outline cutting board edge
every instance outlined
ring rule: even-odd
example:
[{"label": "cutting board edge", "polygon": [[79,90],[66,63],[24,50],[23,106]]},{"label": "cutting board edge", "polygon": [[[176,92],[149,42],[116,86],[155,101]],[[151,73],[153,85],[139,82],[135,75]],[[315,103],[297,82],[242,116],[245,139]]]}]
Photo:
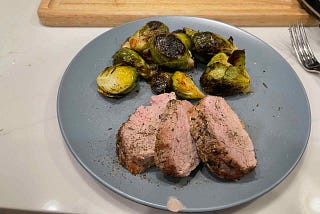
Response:
[{"label": "cutting board edge", "polygon": [[188,12],[174,13],[175,14],[165,13],[154,13],[150,14],[146,11],[139,14],[134,14],[122,13],[118,11],[105,13],[103,10],[99,11],[90,11],[69,10],[53,7],[49,7],[51,0],[42,0],[37,11],[40,22],[45,26],[78,27],[113,27],[132,21],[139,19],[156,16],[182,15],[206,18],[223,22],[232,25],[240,27],[259,27],[263,26],[268,27],[284,27],[300,22],[307,26],[318,26],[319,22],[312,16],[307,13],[287,14],[271,14],[267,12],[256,14],[238,14],[208,14],[204,15],[201,11],[194,13],[188,14]]}]

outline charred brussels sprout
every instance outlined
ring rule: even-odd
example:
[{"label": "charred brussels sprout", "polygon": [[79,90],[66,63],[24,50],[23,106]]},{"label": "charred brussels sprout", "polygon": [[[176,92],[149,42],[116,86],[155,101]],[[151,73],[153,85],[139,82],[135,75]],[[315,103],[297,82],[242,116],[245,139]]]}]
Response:
[{"label": "charred brussels sprout", "polygon": [[173,89],[177,95],[178,96],[183,99],[200,99],[205,97],[205,96],[200,90],[189,76],[183,72],[179,71],[176,71],[172,76]]},{"label": "charred brussels sprout", "polygon": [[159,72],[154,75],[153,75],[149,84],[150,84],[152,91],[156,94],[158,94],[170,92],[172,91],[172,81],[171,76],[172,78],[172,73],[166,72]]},{"label": "charred brussels sprout", "polygon": [[137,84],[138,78],[138,74],[137,69],[131,66],[117,65],[115,66],[107,67],[98,75],[96,79],[98,87],[98,92],[105,96],[110,97],[121,97],[130,92],[134,89]]},{"label": "charred brussels sprout", "polygon": [[150,21],[143,26],[138,30],[122,44],[122,47],[126,47],[137,51],[141,53],[145,51],[148,47],[148,42],[150,38],[161,33],[167,33],[169,32],[169,28],[163,23],[159,21]]},{"label": "charred brussels sprout", "polygon": [[208,67],[203,74],[200,79],[201,86],[202,86],[206,93],[213,95],[217,95],[224,96],[233,95],[239,93],[246,93],[250,91],[250,79],[243,75],[243,71],[236,66],[232,66],[228,67],[221,63],[217,62]]},{"label": "charred brussels sprout", "polygon": [[250,76],[245,66],[245,54],[244,50],[239,50],[233,43],[232,36],[228,39],[210,31],[199,31],[187,27],[181,28],[170,33],[168,26],[159,21],[149,21],[126,39],[122,44],[120,49],[113,56],[113,66],[107,68],[97,76],[98,91],[102,94],[109,97],[121,97],[130,92],[136,85],[139,77],[144,78],[150,85],[153,92],[157,94],[174,91],[180,98],[187,99],[199,99],[204,97],[204,94],[187,74],[182,73],[193,69],[195,62],[206,64],[206,68],[200,79],[200,84],[204,90],[208,94],[225,96],[240,93],[245,93],[250,91]]},{"label": "charred brussels sprout", "polygon": [[192,45],[191,38],[182,30],[177,30],[173,32],[172,32],[175,36],[176,34],[176,37],[180,39],[185,46],[186,46],[188,50],[191,50]]},{"label": "charred brussels sprout", "polygon": [[239,67],[243,72],[243,75],[249,78],[250,78],[249,74],[246,69],[245,64],[245,51],[243,50],[235,50],[228,59],[228,62],[235,66]]},{"label": "charred brussels sprout", "polygon": [[192,42],[192,52],[195,58],[201,62],[206,63],[217,53],[222,52],[228,54],[226,55],[230,55],[233,51],[237,49],[237,47],[233,44],[233,40],[231,36],[229,39],[227,39],[217,34],[210,32],[195,32],[191,38]]},{"label": "charred brussels sprout", "polygon": [[132,66],[137,68],[137,70],[142,77],[146,79],[148,79],[156,72],[157,68],[157,66],[152,65],[148,65],[142,57],[135,51],[128,48],[122,48],[116,52],[113,56],[113,63],[114,65],[121,64]]},{"label": "charred brussels sprout", "polygon": [[183,42],[175,35],[171,33],[167,34],[160,34],[154,37],[153,38],[150,43],[150,50],[153,61],[161,66],[163,66],[171,69],[186,70],[191,70],[194,66],[194,61],[192,58],[191,53],[187,48]]},{"label": "charred brussels sprout", "polygon": [[232,95],[240,93],[248,93],[250,90],[250,77],[248,73],[245,68],[245,54],[244,50],[238,50],[233,52],[226,62],[226,57],[217,56],[218,54],[213,57],[208,64],[205,71],[200,78],[200,83],[206,93],[213,95],[218,95],[225,96]]},{"label": "charred brussels sprout", "polygon": [[235,50],[232,54],[228,59],[228,62],[231,63],[231,64],[244,69],[245,67],[245,51],[243,50]]},{"label": "charred brussels sprout", "polygon": [[190,28],[185,27],[184,29],[183,27],[183,32],[188,36],[190,37],[188,38],[191,38],[197,33],[199,32]]},{"label": "charred brussels sprout", "polygon": [[217,62],[221,63],[227,66],[228,66],[232,65],[228,62],[229,58],[225,53],[221,52],[213,56],[207,65],[208,66],[210,66]]}]

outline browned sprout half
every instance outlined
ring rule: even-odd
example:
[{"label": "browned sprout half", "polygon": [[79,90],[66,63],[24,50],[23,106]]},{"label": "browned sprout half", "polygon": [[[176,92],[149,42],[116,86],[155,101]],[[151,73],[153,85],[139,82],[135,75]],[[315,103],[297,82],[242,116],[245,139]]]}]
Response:
[{"label": "browned sprout half", "polygon": [[159,72],[152,76],[150,83],[149,81],[149,83],[153,92],[153,93],[158,94],[170,92],[173,90],[172,87],[172,81],[171,76],[172,78],[172,73],[166,72]]},{"label": "browned sprout half", "polygon": [[138,30],[122,44],[122,47],[126,47],[134,50],[139,52],[140,53],[144,53],[148,47],[148,42],[151,38],[152,37],[161,33],[167,33],[169,32],[169,28],[163,23],[159,21],[150,21],[143,26]]},{"label": "browned sprout half", "polygon": [[233,38],[231,37],[227,39],[220,35],[212,32],[207,31],[203,32],[196,31],[192,29],[188,28],[184,28],[184,32],[191,38],[192,44],[192,53],[196,60],[203,63],[208,63],[209,60],[216,54],[220,52],[227,53],[225,54],[230,55],[233,51],[237,49],[237,48],[233,43]]},{"label": "browned sprout half", "polygon": [[250,77],[245,65],[245,51],[243,50],[235,50],[228,59],[228,63],[230,63],[235,66],[239,67],[242,71],[244,76],[248,77],[246,78],[250,78]]},{"label": "browned sprout half", "polygon": [[206,93],[213,95],[217,95],[224,96],[232,95],[240,93],[246,93],[250,92],[250,78],[249,74],[245,68],[245,50],[237,50],[232,53],[230,57],[226,60],[227,55],[220,53],[214,56],[210,61],[207,66],[205,71],[200,78],[200,83]]},{"label": "browned sprout half", "polygon": [[195,34],[199,32],[200,31],[197,31],[187,27],[185,27],[184,26],[183,31],[188,37],[189,35],[189,38],[192,38]]},{"label": "browned sprout half", "polygon": [[136,87],[138,79],[138,73],[135,67],[129,66],[120,65],[116,65],[116,66],[107,67],[98,75],[96,79],[97,85],[98,86],[97,91],[103,95],[109,97],[115,97],[115,98],[124,96],[130,92]]},{"label": "browned sprout half", "polygon": [[154,37],[150,42],[150,51],[152,58],[153,62],[167,68],[175,70],[191,70],[194,66],[194,61],[190,52],[185,45],[176,35],[171,33],[165,34],[160,34]]},{"label": "browned sprout half", "polygon": [[157,66],[147,64],[145,60],[135,51],[128,48],[122,48],[116,52],[113,56],[113,64],[116,65],[118,64],[129,65],[137,68],[137,70],[141,76],[145,79],[149,79],[155,74],[157,70]]},{"label": "browned sprout half", "polygon": [[186,99],[199,99],[205,96],[193,81],[191,77],[184,73],[182,73],[194,69],[195,60],[200,63],[205,63],[207,66],[200,79],[200,84],[206,93],[216,95],[230,95],[238,93],[245,93],[250,91],[250,77],[245,65],[245,54],[244,50],[239,50],[233,43],[233,38],[226,39],[218,34],[207,31],[198,31],[187,27],[173,31],[171,34],[168,27],[163,23],[159,21],[149,21],[139,29],[122,44],[120,49],[113,56],[113,66],[107,68],[97,77],[98,91],[102,94],[109,97],[120,97],[130,92],[136,86],[139,75],[143,78],[150,84],[152,91],[156,94],[173,91],[181,98]]},{"label": "browned sprout half", "polygon": [[182,98],[183,99],[200,99],[205,97],[205,96],[202,91],[198,88],[190,76],[189,76],[185,73],[180,71],[176,71],[172,76],[173,89],[178,97]]},{"label": "browned sprout half", "polygon": [[208,62],[207,67],[212,65],[217,62],[221,63],[227,66],[228,66],[232,65],[227,61],[229,60],[229,56],[222,52],[218,53],[212,57],[210,61]]},{"label": "browned sprout half", "polygon": [[192,46],[192,42],[190,37],[182,30],[178,30],[171,32],[182,41],[189,51],[190,49],[191,51]]}]

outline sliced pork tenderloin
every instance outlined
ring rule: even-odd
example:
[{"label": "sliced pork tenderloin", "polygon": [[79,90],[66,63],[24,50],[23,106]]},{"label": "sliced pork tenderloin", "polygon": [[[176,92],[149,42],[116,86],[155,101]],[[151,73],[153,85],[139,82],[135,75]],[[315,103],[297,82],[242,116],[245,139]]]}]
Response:
[{"label": "sliced pork tenderloin", "polygon": [[175,93],[174,92],[170,93],[166,93],[150,97],[150,106],[142,106],[138,107],[134,113],[129,117],[128,121],[122,124],[122,125],[118,131],[117,136],[116,148],[118,157],[120,163],[133,174],[142,173],[150,167],[154,165],[154,151],[155,147],[156,135],[159,126],[160,120],[159,116],[163,113],[166,106],[169,100],[176,99]]},{"label": "sliced pork tenderloin", "polygon": [[254,169],[257,165],[257,161],[255,155],[254,147],[249,135],[245,129],[244,125],[236,113],[231,108],[226,101],[222,97],[212,96],[206,96],[191,110],[191,133],[196,144],[197,151],[199,156],[212,172],[225,179],[237,180]]},{"label": "sliced pork tenderloin", "polygon": [[191,136],[190,129],[190,124],[189,115],[188,111],[194,107],[189,101],[183,100],[170,100],[167,105],[164,112],[161,116],[161,120],[157,134],[156,138],[155,149],[155,165],[166,175],[177,177],[183,177],[187,176],[196,168],[200,161],[196,149],[195,145]]}]

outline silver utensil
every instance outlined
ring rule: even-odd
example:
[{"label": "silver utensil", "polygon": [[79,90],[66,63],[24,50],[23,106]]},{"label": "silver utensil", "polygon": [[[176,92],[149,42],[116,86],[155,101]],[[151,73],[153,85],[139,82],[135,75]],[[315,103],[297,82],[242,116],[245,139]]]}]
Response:
[{"label": "silver utensil", "polygon": [[319,73],[320,73],[320,64],[316,58],[310,46],[305,30],[304,26],[301,24],[297,24],[295,25],[291,25],[290,24],[289,29],[291,40],[292,45],[296,53],[297,57],[299,61],[308,72]]}]

